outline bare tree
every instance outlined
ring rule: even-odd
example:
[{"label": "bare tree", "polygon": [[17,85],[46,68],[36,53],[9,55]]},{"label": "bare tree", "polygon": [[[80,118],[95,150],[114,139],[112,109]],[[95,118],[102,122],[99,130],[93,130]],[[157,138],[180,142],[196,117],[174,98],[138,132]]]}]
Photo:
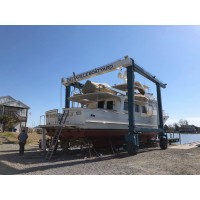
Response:
[{"label": "bare tree", "polygon": [[164,128],[165,132],[169,132],[169,128],[165,123]]},{"label": "bare tree", "polygon": [[168,132],[174,132],[174,126],[172,124],[168,124]]},{"label": "bare tree", "polygon": [[179,125],[180,126],[185,125],[189,125],[188,121],[183,119],[180,119],[178,123]]}]

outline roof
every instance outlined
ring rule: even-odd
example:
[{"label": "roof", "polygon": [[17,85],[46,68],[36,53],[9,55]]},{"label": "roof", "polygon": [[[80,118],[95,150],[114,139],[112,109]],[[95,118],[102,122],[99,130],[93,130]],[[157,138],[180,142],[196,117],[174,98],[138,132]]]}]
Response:
[{"label": "roof", "polygon": [[96,100],[104,100],[110,98],[116,99],[120,99],[120,97],[109,93],[98,92],[100,93],[95,93],[81,94],[75,95],[71,97],[69,97],[69,100],[72,101],[85,104],[96,102],[98,101]]},{"label": "roof", "polygon": [[9,106],[21,108],[29,109],[31,108],[22,102],[13,98],[14,97],[8,96],[1,96],[0,99],[0,105],[7,106]]}]

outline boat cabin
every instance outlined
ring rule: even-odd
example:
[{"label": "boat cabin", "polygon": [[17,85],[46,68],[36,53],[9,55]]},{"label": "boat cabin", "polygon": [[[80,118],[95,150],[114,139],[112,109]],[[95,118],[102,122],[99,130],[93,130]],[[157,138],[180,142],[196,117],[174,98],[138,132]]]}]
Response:
[{"label": "boat cabin", "polygon": [[[128,113],[128,101],[127,96],[121,95],[117,95],[106,93],[92,93],[88,94],[83,94],[75,95],[69,98],[70,101],[78,103],[77,106],[78,107],[86,108],[91,109],[103,109],[107,110],[112,111],[123,113]],[[148,98],[143,95],[136,93],[135,96],[135,112],[143,114],[143,115],[149,113],[146,111],[150,109],[150,107],[148,104]],[[71,104],[74,105],[76,104]]]}]

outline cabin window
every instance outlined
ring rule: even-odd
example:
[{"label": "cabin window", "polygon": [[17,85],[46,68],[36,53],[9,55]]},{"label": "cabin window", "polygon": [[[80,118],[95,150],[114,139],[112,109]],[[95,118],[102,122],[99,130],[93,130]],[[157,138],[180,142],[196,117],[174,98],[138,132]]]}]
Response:
[{"label": "cabin window", "polygon": [[145,106],[142,106],[142,113],[147,113],[147,110]]},{"label": "cabin window", "polygon": [[113,101],[107,101],[107,109],[112,110],[113,110]]},{"label": "cabin window", "polygon": [[[139,105],[135,104],[135,112],[140,112],[140,108]],[[124,110],[126,110],[127,112],[128,108],[128,102],[124,102]]]},{"label": "cabin window", "polygon": [[140,112],[139,107],[139,105],[135,104],[135,112]]},{"label": "cabin window", "polygon": [[126,110],[127,112],[128,108],[128,102],[124,102],[124,110]]},{"label": "cabin window", "polygon": [[104,108],[104,103],[106,102],[102,101],[98,101],[98,108]]}]

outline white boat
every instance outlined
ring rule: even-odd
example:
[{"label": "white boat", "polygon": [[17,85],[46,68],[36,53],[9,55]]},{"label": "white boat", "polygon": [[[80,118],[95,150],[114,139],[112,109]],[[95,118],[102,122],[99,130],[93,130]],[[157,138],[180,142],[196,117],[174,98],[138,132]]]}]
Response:
[{"label": "white boat", "polygon": [[[160,88],[166,88],[166,85],[160,81],[154,76],[136,64],[132,58],[126,56],[123,58],[113,62],[76,75],[75,73],[69,77],[61,79],[61,83],[66,87],[66,92],[65,107],[62,113],[58,113],[57,109],[51,110],[46,112],[46,125],[41,128],[46,130],[47,135],[54,136],[53,139],[54,147],[56,147],[58,139],[59,139],[63,148],[68,148],[77,141],[81,143],[93,144],[94,147],[116,146],[120,147],[126,145],[128,152],[132,155],[136,153],[139,146],[138,137],[135,137],[135,132],[139,138],[139,142],[145,144],[159,136],[161,149],[167,149],[167,137],[164,133],[163,126],[163,122],[165,123],[169,116],[162,111],[161,93]],[[114,71],[115,70],[120,70],[117,77],[124,79],[125,83],[123,84],[111,86],[105,83],[94,83],[90,81],[86,81],[84,85],[79,81],[88,80],[93,77]],[[135,72],[141,75],[156,84],[157,94],[157,101],[148,91],[148,87],[138,82],[133,82],[135,79]],[[130,101],[133,101],[131,95],[135,96],[134,103],[135,106],[133,111],[129,112],[128,108],[132,107]],[[70,92],[72,87],[79,89],[79,93]],[[127,82],[129,85],[129,94],[127,97]],[[125,70],[124,74],[121,73],[123,68]],[[129,107],[128,104],[128,97],[129,98]],[[130,122],[133,118],[134,122]],[[130,86],[133,84],[134,88]]]},{"label": "white boat", "polygon": [[[107,146],[111,141],[113,145],[120,146],[124,144],[124,137],[128,132],[128,110],[127,87],[126,83],[118,85],[110,86],[104,83],[94,83],[90,81],[87,81],[81,90],[81,93],[75,94],[69,97],[72,107],[63,109],[63,112],[67,113],[67,117],[64,123],[60,137],[61,144],[68,147],[71,141],[76,140],[81,140],[86,139],[91,141],[95,147]],[[157,102],[153,95],[148,92],[148,87],[136,81],[134,90],[135,94],[135,106],[134,110],[135,114],[135,126],[155,129],[158,128]],[[63,113],[58,113],[57,109],[46,111],[46,128],[47,134],[52,136],[59,125],[59,120]],[[138,135],[141,143],[147,143],[158,135],[156,132],[144,132]],[[165,123],[169,116],[163,111],[163,122]]]}]

